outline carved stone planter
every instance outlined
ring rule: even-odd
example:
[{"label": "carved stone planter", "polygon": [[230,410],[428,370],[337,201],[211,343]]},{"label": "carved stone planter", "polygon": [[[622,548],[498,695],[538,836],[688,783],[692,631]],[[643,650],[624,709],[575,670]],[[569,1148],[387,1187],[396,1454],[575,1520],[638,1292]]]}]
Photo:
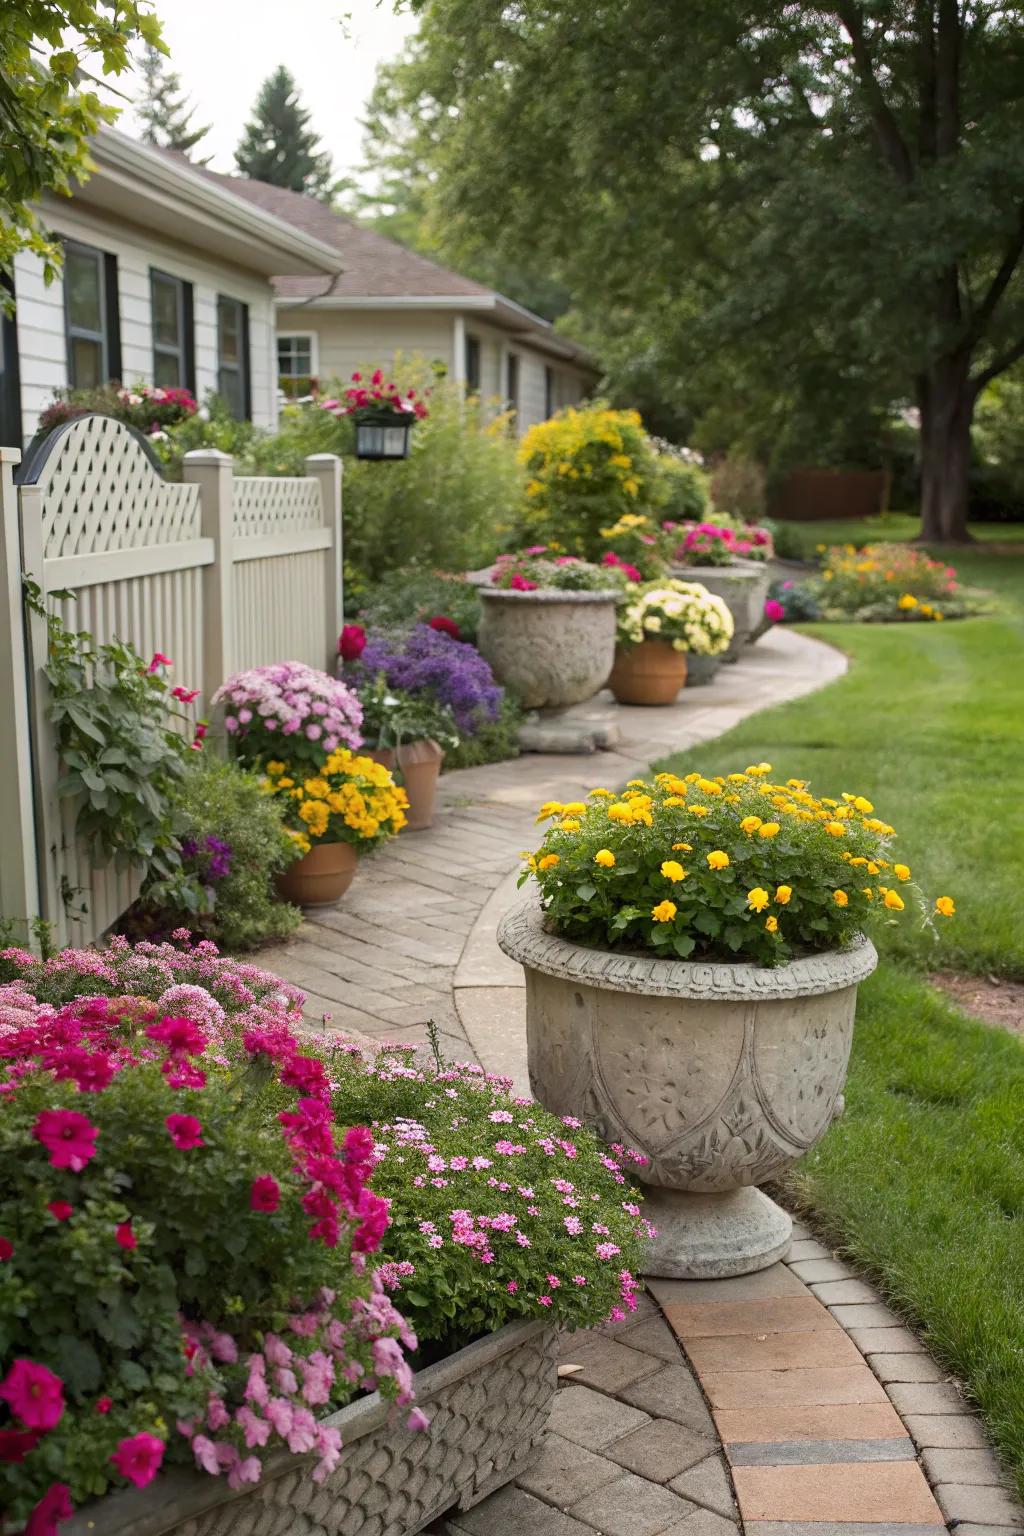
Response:
[{"label": "carved stone planter", "polygon": [[337,1469],[320,1486],[311,1479],[315,1458],[299,1458],[283,1453],[266,1464],[260,1484],[232,1494],[222,1480],[180,1468],[162,1474],[147,1489],[121,1491],[85,1507],[61,1528],[61,1536],[306,1536],[413,1536],[454,1504],[466,1510],[519,1474],[531,1458],[545,1431],[556,1388],[555,1329],[540,1320],[512,1324],[416,1374],[416,1399],[431,1421],[427,1431],[406,1430],[404,1412],[392,1416],[376,1392],[347,1406],[326,1421],[341,1430],[344,1446]]},{"label": "carved stone planter", "polygon": [[547,589],[523,592],[481,586],[482,614],[478,632],[478,648],[489,662],[498,681],[513,691],[525,709],[563,709],[591,698],[607,682],[614,661],[617,593],[613,591],[566,591]]},{"label": "carved stone planter", "polygon": [[761,621],[770,583],[770,574],[764,563],[739,560],[728,566],[692,566],[674,565],[670,571],[673,578],[702,584],[706,589],[722,598],[732,613],[734,624],[733,638],[722,659],[728,662],[737,660],[753,631]]},{"label": "carved stone planter", "polygon": [[874,970],[878,956],[867,938],[845,952],[827,952],[771,970],[750,965],[682,961],[588,949],[545,932],[539,904],[531,900],[509,911],[498,929],[498,943],[526,969],[528,1068],[534,1094],[551,1112],[580,1116],[608,1142],[623,1142],[645,1152],[650,1162],[635,1176],[647,1186],[645,1213],[659,1230],[645,1259],[645,1273],[680,1278],[716,1278],[765,1268],[786,1253],[791,1237],[791,1219],[755,1186],[786,1171],[822,1137],[839,1108],[852,1038],[857,985]]}]

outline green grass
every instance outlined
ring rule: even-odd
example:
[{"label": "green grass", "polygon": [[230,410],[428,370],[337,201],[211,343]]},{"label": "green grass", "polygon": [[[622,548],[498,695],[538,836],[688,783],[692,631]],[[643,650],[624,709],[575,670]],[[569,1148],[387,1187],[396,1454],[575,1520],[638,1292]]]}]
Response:
[{"label": "green grass", "polygon": [[941,1362],[965,1382],[1024,1493],[1024,1049],[1019,1039],[973,1021],[945,1001],[923,977],[932,968],[1024,978],[1024,548],[1018,556],[992,556],[972,549],[956,560],[964,580],[999,594],[991,615],[942,625],[815,625],[805,629],[849,653],[849,674],[817,695],[751,717],[718,741],[671,758],[671,767],[719,772],[766,758],[779,776],[809,777],[819,793],[853,790],[867,794],[897,830],[899,854],[930,893],[954,895],[959,915],[932,931],[905,921],[878,939],[883,963],[861,992],[845,1114],[793,1176],[789,1189],[831,1241],[876,1278],[893,1303],[920,1331]]},{"label": "green grass", "polygon": [[[818,544],[827,545],[853,543],[858,545],[881,540],[903,542],[916,538],[920,530],[920,517],[916,514],[901,512],[889,512],[873,518],[804,522],[782,521],[780,526],[788,543],[785,547],[788,556],[795,545],[799,545],[799,558],[813,559]],[[1024,541],[1024,522],[1012,523],[976,523],[969,525],[969,532],[974,539],[982,543],[1016,543]],[[952,557],[954,564],[958,563],[958,550]]]}]

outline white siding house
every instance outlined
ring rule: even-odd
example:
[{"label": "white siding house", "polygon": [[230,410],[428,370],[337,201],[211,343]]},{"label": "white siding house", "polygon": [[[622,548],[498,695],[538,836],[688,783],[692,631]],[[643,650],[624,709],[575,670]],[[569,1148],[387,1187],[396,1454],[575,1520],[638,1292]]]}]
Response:
[{"label": "white siding house", "polygon": [[16,446],[34,433],[40,413],[58,389],[116,380],[182,385],[201,399],[214,389],[260,426],[274,426],[277,413],[277,367],[272,276],[286,270],[329,281],[339,268],[337,251],[218,186],[184,161],[105,129],[94,142],[95,173],[69,197],[44,196],[39,209],[48,230],[65,244],[65,271],[48,287],[38,257],[20,252],[14,263],[15,319],[5,324],[0,369],[0,441]]}]

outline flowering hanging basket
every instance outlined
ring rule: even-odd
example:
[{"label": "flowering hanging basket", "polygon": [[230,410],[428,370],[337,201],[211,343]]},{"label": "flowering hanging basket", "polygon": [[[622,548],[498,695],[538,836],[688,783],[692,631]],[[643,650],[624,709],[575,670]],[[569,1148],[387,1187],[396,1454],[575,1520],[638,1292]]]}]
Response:
[{"label": "flowering hanging basket", "polygon": [[349,415],[355,420],[356,458],[368,460],[394,460],[409,457],[411,427],[414,422],[427,416],[427,408],[415,389],[408,389],[403,393],[394,382],[385,382],[382,370],[377,369],[366,384],[361,373],[354,372],[341,400],[333,398],[320,402],[321,408],[336,416]]}]

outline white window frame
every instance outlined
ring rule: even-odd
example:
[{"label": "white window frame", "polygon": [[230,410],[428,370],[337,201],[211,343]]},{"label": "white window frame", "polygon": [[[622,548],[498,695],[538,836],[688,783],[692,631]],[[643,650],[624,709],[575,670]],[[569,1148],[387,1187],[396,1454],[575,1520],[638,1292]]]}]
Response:
[{"label": "white window frame", "polygon": [[282,372],[280,364],[280,343],[287,341],[295,341],[308,342],[310,355],[310,367],[308,372],[310,377],[319,377],[319,362],[318,333],[293,330],[276,332],[275,347],[276,368],[278,377],[292,378],[303,376],[299,374],[286,374]]}]

